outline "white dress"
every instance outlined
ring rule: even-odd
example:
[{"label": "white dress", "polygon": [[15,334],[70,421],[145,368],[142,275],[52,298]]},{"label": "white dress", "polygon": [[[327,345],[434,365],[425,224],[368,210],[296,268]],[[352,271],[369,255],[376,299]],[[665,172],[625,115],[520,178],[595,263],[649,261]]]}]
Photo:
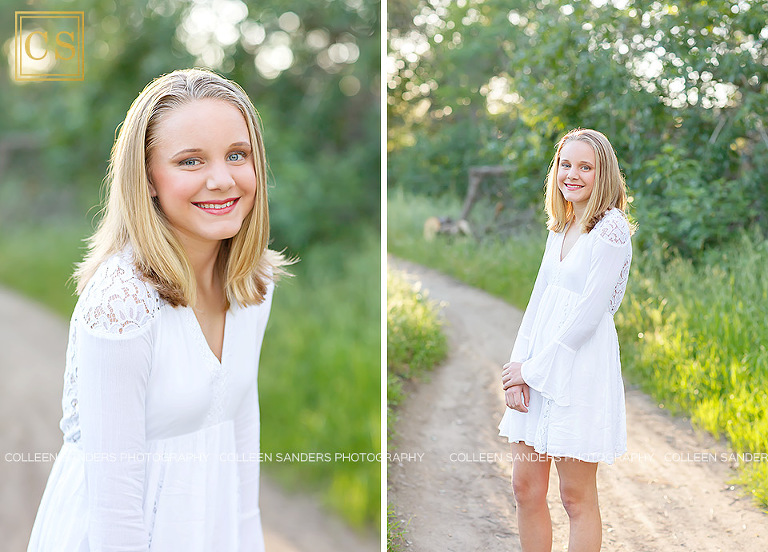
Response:
[{"label": "white dress", "polygon": [[64,384],[62,429],[65,441],[54,463],[32,531],[28,552],[62,552],[109,551],[261,552],[264,548],[259,507],[259,411],[257,391],[258,359],[271,304],[273,283],[263,304],[244,308],[232,307],[226,314],[222,362],[212,353],[191,308],[173,308],[161,299],[154,287],[139,278],[128,250],[105,261],[89,282],[75,308],[70,325]]},{"label": "white dress", "polygon": [[581,234],[564,260],[559,260],[565,232],[549,234],[541,266],[509,361],[522,362],[522,377],[531,389],[529,411],[525,413],[507,408],[499,426],[499,433],[511,442],[525,442],[538,452],[557,457],[569,457],[591,462],[611,463],[626,451],[625,403],[617,336],[613,318],[625,293],[632,256],[629,224],[619,209],[610,209],[588,234]]}]

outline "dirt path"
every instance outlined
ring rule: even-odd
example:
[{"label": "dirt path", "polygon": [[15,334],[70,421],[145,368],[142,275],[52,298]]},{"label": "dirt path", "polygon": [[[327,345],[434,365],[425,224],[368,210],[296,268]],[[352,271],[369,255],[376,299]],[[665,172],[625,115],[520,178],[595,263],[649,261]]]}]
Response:
[{"label": "dirt path", "polygon": [[[421,454],[417,459],[390,463],[388,472],[389,502],[395,505],[400,518],[408,522],[406,550],[417,552],[519,551],[514,501],[510,487],[511,470],[506,439],[499,437],[496,428],[505,408],[500,381],[500,366],[507,361],[522,315],[517,309],[480,291],[423,267],[389,258],[389,265],[421,281],[433,299],[447,303],[443,310],[450,347],[449,358],[422,383],[414,386],[400,411],[396,438],[390,442],[387,452]],[[628,454],[612,466],[600,466],[598,480],[603,522],[603,551],[666,552],[671,550],[741,552],[768,551],[768,517],[726,483],[735,475],[733,466],[721,456],[729,451],[722,444],[695,432],[685,420],[670,417],[641,392],[627,388]],[[556,469],[551,471],[549,499],[554,528],[554,551],[567,550],[568,520],[558,498]]]},{"label": "dirt path", "polygon": [[[52,464],[51,459],[31,456],[37,453],[56,454],[61,446],[61,433],[58,426],[61,415],[61,401],[67,332],[67,323],[39,306],[8,291],[0,289],[0,420],[0,549],[10,552],[20,552],[26,549],[30,531]],[[362,537],[322,510],[311,497],[287,494],[262,476],[261,505],[267,552],[373,552],[380,549],[379,539],[371,536]]]}]

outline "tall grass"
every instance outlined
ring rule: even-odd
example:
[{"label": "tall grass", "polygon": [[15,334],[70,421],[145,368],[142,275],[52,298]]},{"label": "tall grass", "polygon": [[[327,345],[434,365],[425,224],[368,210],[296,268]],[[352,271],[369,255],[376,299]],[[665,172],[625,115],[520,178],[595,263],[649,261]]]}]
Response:
[{"label": "tall grass", "polygon": [[[297,277],[279,283],[274,299],[273,312],[263,347],[259,381],[262,418],[262,451],[274,453],[273,461],[264,467],[280,481],[294,490],[303,490],[307,485],[322,490],[326,501],[355,526],[378,524],[380,512],[380,463],[369,459],[357,461],[336,459],[336,453],[381,453],[381,431],[380,250],[378,235],[370,231],[360,243],[320,245],[303,254],[301,262],[293,268]],[[277,462],[277,453],[330,453],[334,460],[296,463]]]},{"label": "tall grass", "polygon": [[[693,423],[717,436],[726,436],[734,452],[768,453],[768,395],[764,392],[768,385],[768,325],[768,280],[764,276],[768,252],[768,243],[757,236],[743,235],[730,247],[708,252],[695,263],[678,258],[664,259],[659,252],[642,254],[636,258],[626,297],[616,319],[621,340],[624,369],[628,376],[673,413],[689,413]],[[768,462],[746,462],[737,480],[763,505],[768,505]]]},{"label": "tall grass", "polygon": [[[262,353],[259,380],[261,413],[262,449],[265,453],[338,452],[380,452],[380,251],[378,234],[369,229],[354,241],[317,246],[301,253],[302,261],[293,268],[297,277],[281,281],[277,289]],[[87,224],[75,220],[0,232],[0,282],[47,306],[68,320],[76,300],[73,286],[66,284],[74,264],[82,258],[81,240],[89,231]],[[375,461],[277,462],[275,453],[272,462],[265,462],[264,470],[288,487],[303,492],[310,489],[353,525],[377,527],[380,514],[380,463]]]},{"label": "tall grass", "polygon": [[[736,453],[768,454],[768,323],[768,279],[764,276],[768,253],[768,243],[759,234],[736,237],[731,245],[704,253],[694,262],[673,256],[660,249],[649,253],[636,252],[624,302],[616,317],[622,350],[623,369],[627,380],[639,385],[672,412],[690,414],[693,423],[717,436],[725,436]],[[388,245],[390,251],[446,272],[466,282],[498,296],[519,307],[525,307],[540,259],[544,243],[532,240],[529,254],[519,255],[520,246],[514,241],[487,244],[444,238],[425,245],[417,227],[433,212],[458,213],[458,201],[442,200],[433,206],[429,199],[400,193],[390,197],[388,208]],[[768,506],[768,461],[741,463],[737,481],[764,506]],[[488,270],[489,258],[515,258],[514,273],[503,265]]]},{"label": "tall grass", "polygon": [[[546,240],[546,234],[543,230],[523,233],[504,238],[486,236],[479,240],[469,236],[460,235],[454,236],[438,235],[433,242],[423,238],[423,224],[430,216],[447,216],[457,219],[461,211],[461,205],[458,200],[447,196],[435,199],[396,190],[388,195],[388,249],[390,253],[434,268],[499,297],[520,308],[524,308],[530,296]],[[494,214],[476,208],[474,216],[488,221]]]},{"label": "tall grass", "polygon": [[4,227],[0,233],[0,283],[16,290],[26,296],[43,304],[68,320],[77,300],[74,283],[70,279],[76,262],[81,261],[84,251],[84,245],[81,240],[88,235],[90,229],[84,221],[72,219],[59,221],[55,224],[10,228]]},{"label": "tall grass", "polygon": [[442,330],[442,322],[438,314],[438,305],[429,299],[419,282],[411,283],[400,273],[393,271],[387,271],[387,389],[388,411],[388,432],[392,429],[394,418],[393,408],[401,402],[403,395],[403,382],[415,377],[439,363],[447,354],[447,339]]}]

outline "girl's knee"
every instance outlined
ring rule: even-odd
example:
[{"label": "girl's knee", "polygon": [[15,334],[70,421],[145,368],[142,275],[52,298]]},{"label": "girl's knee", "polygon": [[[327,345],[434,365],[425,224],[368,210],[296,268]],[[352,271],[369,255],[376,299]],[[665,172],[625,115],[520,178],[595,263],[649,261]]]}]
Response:
[{"label": "girl's knee", "polygon": [[539,477],[533,477],[529,474],[519,474],[515,472],[512,479],[512,486],[515,499],[518,506],[535,505],[546,503],[547,487],[546,479],[543,484]]},{"label": "girl's knee", "polygon": [[586,484],[573,484],[565,485],[561,484],[560,489],[560,494],[563,505],[567,513],[570,518],[578,517],[586,513],[592,513],[598,508],[597,491],[592,485]]}]

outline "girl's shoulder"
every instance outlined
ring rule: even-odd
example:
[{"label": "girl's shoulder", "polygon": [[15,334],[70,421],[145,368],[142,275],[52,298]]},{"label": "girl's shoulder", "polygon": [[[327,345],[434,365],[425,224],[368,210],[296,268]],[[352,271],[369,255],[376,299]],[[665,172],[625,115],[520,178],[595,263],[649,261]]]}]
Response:
[{"label": "girl's shoulder", "polygon": [[597,237],[615,246],[623,246],[630,242],[631,236],[631,227],[626,215],[621,209],[611,207],[595,225],[592,231]]},{"label": "girl's shoulder", "polygon": [[130,250],[125,250],[111,256],[101,264],[87,285],[79,299],[76,309],[76,316],[90,332],[103,337],[119,339],[136,336],[146,330],[158,316],[163,302],[158,292],[152,284],[144,279],[134,264]]}]

